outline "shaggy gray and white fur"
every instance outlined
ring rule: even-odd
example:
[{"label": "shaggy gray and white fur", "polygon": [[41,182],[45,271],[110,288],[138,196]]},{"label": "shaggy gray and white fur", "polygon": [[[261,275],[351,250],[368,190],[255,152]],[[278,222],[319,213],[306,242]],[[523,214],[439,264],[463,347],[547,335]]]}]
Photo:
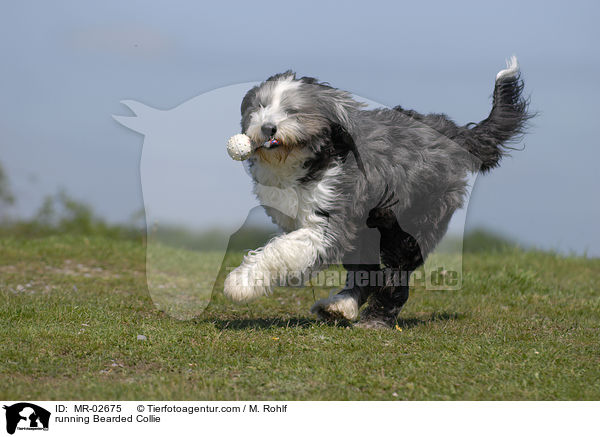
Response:
[{"label": "shaggy gray and white fur", "polygon": [[[306,276],[330,265],[342,263],[348,271],[347,286],[336,295],[319,301],[311,308],[321,319],[359,320],[357,326],[374,328],[393,326],[401,307],[408,298],[408,277],[423,261],[444,235],[453,213],[463,205],[469,173],[495,168],[506,151],[505,143],[521,135],[528,116],[517,60],[513,57],[496,77],[491,114],[481,122],[459,127],[444,114],[422,114],[401,108],[367,110],[348,93],[309,77],[298,78],[290,71],[275,75],[248,91],[241,104],[242,132],[250,137],[255,149],[248,162],[255,193],[271,217],[286,233],[271,240],[265,246],[247,254],[241,265],[229,274],[224,283],[224,294],[235,300],[245,300],[268,293],[274,285],[290,275]],[[392,272],[376,283],[365,278],[381,277],[381,271]],[[366,308],[359,314],[360,307],[366,303]]]}]

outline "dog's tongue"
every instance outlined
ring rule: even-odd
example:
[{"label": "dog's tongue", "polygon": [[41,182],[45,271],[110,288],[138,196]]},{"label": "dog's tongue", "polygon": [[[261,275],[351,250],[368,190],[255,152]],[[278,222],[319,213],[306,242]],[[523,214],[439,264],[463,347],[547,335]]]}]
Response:
[{"label": "dog's tongue", "polygon": [[264,147],[269,148],[276,146],[278,146],[282,143],[278,140],[276,139],[272,139],[267,141],[263,144]]}]

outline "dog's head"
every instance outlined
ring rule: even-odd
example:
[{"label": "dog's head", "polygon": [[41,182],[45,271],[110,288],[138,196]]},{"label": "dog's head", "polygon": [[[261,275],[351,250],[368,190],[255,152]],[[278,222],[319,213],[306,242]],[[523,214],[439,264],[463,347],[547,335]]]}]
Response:
[{"label": "dog's head", "polygon": [[283,162],[291,155],[307,157],[318,153],[325,147],[329,147],[331,135],[349,135],[353,128],[353,112],[363,105],[353,99],[350,93],[336,89],[311,77],[296,78],[295,73],[289,71],[273,76],[249,91],[244,98],[241,105],[242,124],[242,132],[249,136],[254,144],[256,154],[258,158],[268,162]]}]

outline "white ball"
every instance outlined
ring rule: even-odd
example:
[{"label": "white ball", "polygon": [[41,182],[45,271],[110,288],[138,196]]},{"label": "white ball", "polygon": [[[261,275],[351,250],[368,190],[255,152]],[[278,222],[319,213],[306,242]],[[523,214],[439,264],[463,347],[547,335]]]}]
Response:
[{"label": "white ball", "polygon": [[227,150],[230,156],[235,160],[242,161],[247,159],[250,155],[252,151],[252,147],[250,138],[244,134],[236,134],[229,139],[227,143]]}]

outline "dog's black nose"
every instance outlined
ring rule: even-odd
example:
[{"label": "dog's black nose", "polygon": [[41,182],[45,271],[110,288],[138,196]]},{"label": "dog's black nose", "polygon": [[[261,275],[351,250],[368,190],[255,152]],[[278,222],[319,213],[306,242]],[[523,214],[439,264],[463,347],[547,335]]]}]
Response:
[{"label": "dog's black nose", "polygon": [[274,136],[277,131],[277,127],[274,124],[270,123],[266,123],[261,126],[261,130],[263,134],[267,137],[271,137]]}]

